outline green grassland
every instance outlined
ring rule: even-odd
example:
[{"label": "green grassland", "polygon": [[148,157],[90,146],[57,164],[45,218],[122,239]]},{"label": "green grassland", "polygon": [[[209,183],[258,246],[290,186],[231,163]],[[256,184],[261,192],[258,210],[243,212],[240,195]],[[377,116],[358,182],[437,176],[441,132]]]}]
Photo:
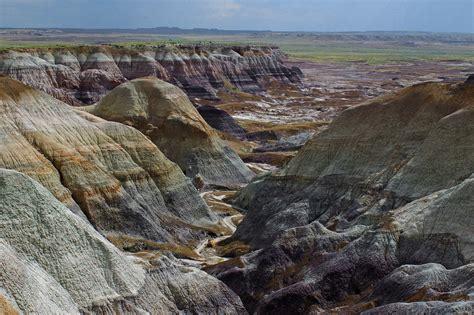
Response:
[{"label": "green grassland", "polygon": [[0,49],[4,50],[8,49],[25,48],[45,48],[64,47],[77,46],[77,44],[61,42],[46,42],[24,41],[15,41],[1,40],[0,38]]},{"label": "green grassland", "polygon": [[474,62],[474,42],[454,42],[456,43],[432,41],[428,39],[414,42],[404,39],[402,35],[398,40],[391,39],[381,40],[376,38],[360,40],[350,39],[343,36],[339,39],[335,36],[327,41],[316,36],[313,37],[309,35],[304,36],[283,34],[269,34],[261,36],[212,36],[204,37],[189,36],[183,38],[189,40],[203,40],[215,42],[238,44],[269,45],[277,45],[291,58],[299,60],[305,60],[322,63],[359,62],[370,64],[375,64],[417,61],[459,61]]},{"label": "green grassland", "polygon": [[75,38],[68,39],[63,37],[61,41],[53,39],[38,41],[5,40],[0,38],[0,51],[12,49],[45,48],[66,48],[81,45],[91,45],[99,43],[106,43],[117,48],[138,48],[147,46],[176,45],[184,44],[193,45],[275,45],[280,47],[291,59],[311,61],[321,63],[333,63],[356,62],[371,64],[377,64],[422,61],[449,61],[474,62],[474,40],[469,40],[469,35],[454,35],[446,34],[415,36],[411,35],[385,36],[378,34],[367,34],[362,37],[345,34],[291,33],[275,33],[270,32],[261,34],[218,35],[143,36],[135,39],[133,35],[127,34],[110,36],[100,35],[80,38],[80,42]]},{"label": "green grassland", "polygon": [[322,63],[351,62],[362,62],[370,64],[379,64],[395,62],[426,61],[459,61],[474,62],[474,54],[467,49],[462,48],[446,47],[441,48],[437,47],[421,47],[417,48],[397,47],[389,47],[383,48],[375,47],[362,47],[354,45],[349,46],[333,45],[335,46],[327,45],[314,45],[310,46],[306,45],[281,45],[282,50],[286,52],[291,58],[312,61]]}]

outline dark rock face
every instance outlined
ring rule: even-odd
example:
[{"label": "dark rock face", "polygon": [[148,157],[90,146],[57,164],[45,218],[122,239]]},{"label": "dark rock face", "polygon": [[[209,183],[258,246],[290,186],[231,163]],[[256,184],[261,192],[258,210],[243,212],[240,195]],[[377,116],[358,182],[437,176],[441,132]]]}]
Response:
[{"label": "dark rock face", "polygon": [[37,49],[26,52],[11,51],[0,56],[0,73],[11,77],[48,93],[72,105],[92,104],[96,102],[111,89],[128,80],[146,76],[153,76],[169,82],[183,89],[190,96],[217,100],[216,89],[222,88],[225,80],[242,90],[248,92],[264,91],[258,79],[262,77],[271,77],[286,83],[300,83],[301,72],[284,66],[282,62],[283,54],[277,49],[265,47],[258,48],[250,47],[226,47],[206,50],[204,47],[176,46],[150,47],[145,49],[135,50],[99,46],[94,47],[63,49]]},{"label": "dark rock face", "polygon": [[280,138],[280,136],[276,132],[269,130],[265,130],[263,131],[256,131],[249,133],[247,133],[247,139],[251,141],[258,141],[275,140],[279,140]]},{"label": "dark rock face", "polygon": [[465,82],[467,84],[474,84],[474,74],[471,74],[467,79]]},{"label": "dark rock face", "polygon": [[209,125],[215,129],[232,135],[240,139],[244,139],[246,135],[246,131],[226,112],[213,106],[207,105],[197,106],[197,109],[200,114]]},{"label": "dark rock face", "polygon": [[[225,264],[208,269],[237,292],[249,311],[259,314],[295,314],[324,312],[358,313],[379,306],[381,311],[432,311],[439,313],[473,308],[468,298],[473,295],[472,284],[474,207],[474,158],[473,136],[474,114],[474,87],[467,85],[422,84],[346,110],[330,126],[307,143],[283,170],[256,179],[239,193],[237,205],[249,210],[234,235],[223,243],[238,241],[249,244],[255,251]],[[417,302],[408,306],[398,302]]]},{"label": "dark rock face", "polygon": [[417,296],[423,296],[423,300],[430,301],[435,301],[441,299],[449,299],[454,300],[462,298],[468,299],[467,297],[472,290],[474,283],[474,264],[465,265],[451,270],[446,269],[443,265],[430,263],[432,264],[414,265],[405,265],[396,269],[376,285],[369,299],[376,299],[382,304],[389,304],[410,299]]},{"label": "dark rock face", "polygon": [[304,132],[292,136],[281,138],[276,143],[268,144],[256,148],[252,151],[257,152],[287,151],[295,151],[301,148],[305,143],[309,141],[313,134],[312,132]]}]

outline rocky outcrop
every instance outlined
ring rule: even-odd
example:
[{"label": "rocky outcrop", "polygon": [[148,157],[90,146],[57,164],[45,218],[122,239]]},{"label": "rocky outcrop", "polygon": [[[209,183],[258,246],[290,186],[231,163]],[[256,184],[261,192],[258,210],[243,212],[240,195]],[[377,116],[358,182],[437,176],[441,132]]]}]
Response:
[{"label": "rocky outcrop", "polygon": [[58,201],[43,187],[26,176],[13,171],[0,170],[0,208],[2,227],[0,231],[1,271],[1,285],[10,297],[14,298],[19,308],[24,312],[55,313],[61,312],[78,313],[79,308],[86,308],[97,302],[135,294],[144,281],[145,273],[139,266],[135,265],[102,237],[85,221],[73,214]]},{"label": "rocky outcrop", "polygon": [[229,134],[239,139],[245,139],[246,135],[246,131],[238,124],[234,118],[225,111],[216,107],[209,105],[202,105],[197,107],[198,112],[203,118],[211,127],[215,129]]},{"label": "rocky outcrop", "polygon": [[275,151],[279,152],[290,151],[296,151],[305,145],[304,144],[310,140],[314,133],[315,132],[303,132],[287,137],[282,137],[275,143],[266,144],[257,148],[253,149],[253,152],[270,152]]},{"label": "rocky outcrop", "polygon": [[213,129],[206,123],[189,100],[184,92],[175,86],[155,78],[141,78],[125,83],[116,88],[95,105],[83,108],[89,112],[105,119],[125,123],[137,128],[149,137],[167,157],[178,164],[186,175],[193,179],[197,178],[207,185],[229,187],[236,187],[248,182],[254,175],[231,148],[224,144]]},{"label": "rocky outcrop", "polygon": [[14,313],[63,314],[142,314],[146,312],[156,314],[175,314],[180,313],[203,314],[244,314],[245,312],[239,299],[234,293],[219,281],[196,269],[180,265],[175,259],[164,256],[149,260],[128,256],[118,250],[84,220],[70,211],[45,188],[25,175],[11,170],[0,169],[0,217],[2,224],[0,231],[0,267],[1,309]]},{"label": "rocky outcrop", "polygon": [[[474,90],[468,85],[423,84],[415,86],[344,111],[327,129],[308,142],[283,170],[263,180],[258,180],[251,184],[240,194],[239,205],[249,210],[248,216],[239,227],[236,237],[243,237],[257,248],[270,243],[281,230],[301,224],[292,225],[290,220],[279,220],[278,216],[291,206],[297,207],[308,215],[304,222],[309,223],[316,219],[332,229],[345,228],[355,223],[357,218],[370,221],[370,216],[380,214],[379,210],[385,211],[401,207],[409,202],[438,191],[452,187],[467,179],[471,174],[474,164],[466,150],[471,147],[467,145],[472,134],[469,121],[473,119],[471,106]],[[271,218],[290,224],[281,228],[269,223],[264,231],[260,228],[255,239],[247,224],[257,219],[267,221]]]},{"label": "rocky outcrop", "polygon": [[189,96],[216,99],[216,90],[224,86],[226,80],[243,91],[254,92],[263,91],[263,86],[258,82],[261,77],[271,77],[287,83],[300,83],[301,73],[284,66],[282,62],[283,55],[277,48],[261,47],[211,47],[172,45],[128,49],[103,46],[89,46],[73,48],[43,49],[34,49],[19,51],[10,51],[0,55],[0,73],[11,77],[48,93],[72,105],[94,104],[110,90],[126,81],[141,77],[152,76],[169,82],[183,89]]},{"label": "rocky outcrop", "polygon": [[474,310],[474,302],[451,302],[451,303],[439,301],[435,301],[433,302],[424,302],[402,303],[395,303],[386,305],[369,310],[361,313],[361,314],[366,315],[393,314],[431,314],[435,315],[456,314],[471,314]]},{"label": "rocky outcrop", "polygon": [[180,243],[201,238],[209,231],[219,233],[221,226],[217,217],[208,208],[194,187],[176,164],[167,159],[159,149],[145,136],[133,128],[114,122],[109,122],[84,112],[79,111],[48,95],[9,78],[0,78],[0,167],[19,171],[26,174],[41,183],[60,201],[77,214],[87,220],[102,233],[119,245],[126,240],[148,240],[165,243]]},{"label": "rocky outcrop", "polygon": [[470,74],[472,75],[468,75],[470,76],[467,78],[465,83],[468,84],[474,84],[474,74]]},{"label": "rocky outcrop", "polygon": [[249,245],[256,251],[207,270],[229,285],[242,299],[248,310],[261,314],[273,313],[288,314],[327,312],[358,313],[374,307],[373,314],[391,312],[427,312],[440,313],[472,310],[472,282],[474,207],[473,153],[474,89],[470,84],[449,85],[429,83],[415,86],[346,110],[330,126],[307,143],[284,169],[256,179],[240,192],[237,204],[249,210],[233,237],[224,242],[240,241]]},{"label": "rocky outcrop", "polygon": [[399,267],[377,284],[372,293],[369,299],[376,299],[382,304],[389,304],[401,301],[419,300],[432,301],[436,301],[440,299],[451,300],[462,299],[469,300],[469,295],[474,293],[474,263],[450,270],[446,269],[443,265],[430,263],[432,264],[414,265],[406,265]]}]

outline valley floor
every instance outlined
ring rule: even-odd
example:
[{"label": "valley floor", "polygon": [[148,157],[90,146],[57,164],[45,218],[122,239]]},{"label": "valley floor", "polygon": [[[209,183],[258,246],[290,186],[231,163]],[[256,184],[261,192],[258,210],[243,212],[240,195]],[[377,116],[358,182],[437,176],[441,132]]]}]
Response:
[{"label": "valley floor", "polygon": [[229,113],[250,135],[245,141],[222,135],[245,161],[269,163],[278,166],[284,165],[311,136],[325,129],[331,121],[347,108],[413,85],[428,82],[452,83],[463,82],[469,74],[474,72],[474,63],[466,61],[429,61],[425,60],[371,64],[364,62],[346,62],[328,63],[292,58],[284,63],[289,67],[298,67],[304,75],[302,85],[297,87],[272,80],[264,81],[267,91],[256,95],[241,92],[231,88],[219,92],[220,101],[210,101],[197,98],[192,100],[195,105],[210,105],[215,106]]}]

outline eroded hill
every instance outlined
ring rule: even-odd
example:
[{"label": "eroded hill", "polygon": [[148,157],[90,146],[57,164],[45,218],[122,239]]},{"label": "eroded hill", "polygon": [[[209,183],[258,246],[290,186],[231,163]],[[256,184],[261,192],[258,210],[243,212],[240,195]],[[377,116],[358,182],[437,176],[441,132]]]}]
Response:
[{"label": "eroded hill", "polygon": [[95,105],[84,108],[88,112],[107,120],[125,123],[134,127],[146,134],[160,149],[167,157],[179,165],[187,176],[201,183],[200,185],[210,185],[234,188],[249,182],[254,175],[241,160],[238,155],[221,140],[213,128],[207,124],[189,100],[185,93],[175,86],[155,78],[148,77],[130,81],[121,85],[113,90]]},{"label": "eroded hill", "polygon": [[160,314],[193,313],[220,314],[242,314],[246,313],[238,297],[221,282],[197,269],[181,265],[174,257],[156,256],[151,259],[130,256],[120,251],[95,230],[89,223],[73,213],[61,203],[45,188],[27,176],[12,170],[0,169],[0,216],[2,224],[0,231],[0,302],[0,313],[5,314],[31,313],[46,314],[141,314],[147,313]]},{"label": "eroded hill", "polygon": [[129,49],[104,46],[87,46],[74,48],[13,50],[0,54],[0,73],[11,77],[48,93],[72,105],[94,104],[110,90],[126,81],[147,76],[152,76],[169,82],[183,89],[189,96],[216,99],[216,91],[227,82],[244,91],[251,92],[263,91],[264,87],[258,80],[263,77],[271,77],[286,83],[299,83],[301,72],[287,67],[282,64],[282,53],[278,49],[269,47],[213,47],[170,45]]},{"label": "eroded hill", "polygon": [[119,123],[106,121],[90,114],[76,110],[64,103],[48,95],[9,78],[0,78],[0,167],[20,171],[38,181],[74,212],[88,221],[119,246],[144,240],[179,243],[203,237],[208,230],[218,234],[222,228],[217,216],[210,211],[190,181],[176,164],[172,162],[145,136],[135,129]]},{"label": "eroded hill", "polygon": [[441,313],[471,312],[473,308],[472,295],[474,240],[473,157],[474,87],[469,83],[453,85],[429,83],[414,86],[346,110],[327,129],[316,136],[281,170],[256,179],[240,192],[237,204],[248,211],[233,237],[224,243],[237,242],[250,245],[254,252],[208,269],[238,293],[249,311],[259,314],[290,314],[313,313],[325,311],[355,313],[376,307],[371,313],[377,314],[386,312]]}]

